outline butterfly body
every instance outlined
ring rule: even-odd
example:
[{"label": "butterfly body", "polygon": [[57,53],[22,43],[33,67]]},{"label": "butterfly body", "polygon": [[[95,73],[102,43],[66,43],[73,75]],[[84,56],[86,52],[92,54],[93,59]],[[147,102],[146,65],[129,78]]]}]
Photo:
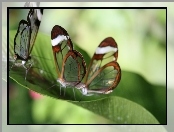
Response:
[{"label": "butterfly body", "polygon": [[109,90],[102,88],[101,89],[103,90],[88,90],[88,88],[85,84],[81,83],[77,85],[76,84],[76,89],[78,86],[78,89],[80,89],[82,94],[87,96],[91,96],[95,94],[108,94],[112,92],[113,92],[113,90]]}]

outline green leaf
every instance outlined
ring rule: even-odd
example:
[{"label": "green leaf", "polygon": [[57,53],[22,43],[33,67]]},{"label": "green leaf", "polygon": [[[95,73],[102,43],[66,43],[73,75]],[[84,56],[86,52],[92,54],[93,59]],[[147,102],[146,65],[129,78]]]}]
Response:
[{"label": "green leaf", "polygon": [[75,103],[74,101],[74,104],[81,106],[89,110],[106,118],[109,119],[115,123],[120,124],[159,124],[159,122],[155,119],[153,115],[139,105],[133,102],[123,98],[119,97],[114,97],[110,96],[109,98],[100,99],[92,102],[81,102]]},{"label": "green leaf", "polygon": [[[55,98],[69,101],[92,111],[108,119],[109,119],[115,123],[126,123],[130,124],[139,123],[155,124],[161,123],[166,123],[166,114],[165,116],[166,108],[166,101],[165,103],[166,95],[166,91],[165,87],[155,86],[151,85],[140,76],[136,74],[122,71],[122,78],[120,83],[113,93],[106,95],[83,96],[79,91],[75,89],[75,98],[74,95],[73,88],[61,89],[61,94],[59,84],[57,86],[53,86],[58,83],[56,82],[57,76],[54,64],[51,42],[50,36],[46,35],[42,33],[39,33],[36,40],[33,50],[31,54],[32,60],[34,63],[30,69],[27,75],[27,81],[25,81],[25,69],[21,67],[15,67],[11,68],[9,74],[11,79],[22,85],[26,88],[32,90],[41,94]],[[13,55],[13,41],[16,31],[10,31],[10,36],[9,40],[10,46],[10,59]],[[85,60],[90,60],[89,56],[85,55]],[[10,61],[10,68],[13,63],[14,62]],[[81,53],[82,50],[79,47],[78,49]],[[66,91],[64,95],[64,90]],[[85,53],[85,51],[82,52]]]}]

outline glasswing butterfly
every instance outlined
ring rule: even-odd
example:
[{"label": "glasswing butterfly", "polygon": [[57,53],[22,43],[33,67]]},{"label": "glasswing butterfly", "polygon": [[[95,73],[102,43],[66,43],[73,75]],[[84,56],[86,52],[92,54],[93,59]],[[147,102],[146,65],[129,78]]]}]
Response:
[{"label": "glasswing butterfly", "polygon": [[[19,23],[18,29],[14,39],[14,62],[11,68],[13,68],[14,65],[18,67],[22,67],[21,66],[25,68],[26,72],[25,77],[25,81],[26,79],[27,73],[28,71],[31,67],[32,66],[31,57],[30,55],[38,32],[41,20],[43,13],[43,9],[30,9],[30,10],[27,17],[27,21],[25,20],[21,20]],[[16,61],[20,61],[22,63],[20,63]]]},{"label": "glasswing butterfly", "polygon": [[[54,59],[57,75],[57,82],[59,82],[60,86],[60,95],[61,93],[61,87],[65,88],[68,86],[74,86],[81,82],[81,81],[84,77],[86,73],[86,64],[84,60],[82,54],[75,50],[73,50],[73,44],[68,33],[67,32],[64,28],[58,25],[55,25],[52,29],[51,34],[51,38],[52,48]],[[52,86],[52,87],[56,85],[56,84]]]},{"label": "glasswing butterfly", "polygon": [[108,94],[112,92],[116,87],[119,83],[121,78],[121,70],[119,65],[117,62],[118,52],[118,48],[117,44],[113,38],[111,37],[107,37],[109,38],[104,39],[97,48],[92,58],[86,73],[84,83],[79,83],[78,85],[74,86],[81,91],[83,95],[85,95],[89,96],[95,94]]}]

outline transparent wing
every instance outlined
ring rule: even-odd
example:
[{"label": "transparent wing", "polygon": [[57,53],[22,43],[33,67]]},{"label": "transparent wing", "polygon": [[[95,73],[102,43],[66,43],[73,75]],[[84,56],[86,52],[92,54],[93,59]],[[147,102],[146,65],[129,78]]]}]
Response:
[{"label": "transparent wing", "polygon": [[68,52],[73,50],[73,46],[70,38],[66,30],[60,26],[56,25],[55,25],[52,30],[51,33],[51,40],[53,52],[54,59],[57,72],[59,78],[60,76],[60,74],[62,70],[63,60],[66,55]]},{"label": "transparent wing", "polygon": [[30,41],[31,29],[27,21],[23,20],[22,19],[19,23],[18,29],[14,39],[14,53],[17,55],[18,59],[24,60],[28,59],[29,55],[29,47]]},{"label": "transparent wing", "polygon": [[64,64],[62,69],[62,73],[60,77],[61,78],[65,80],[66,82],[70,82],[74,84],[72,85],[75,85],[81,82],[81,81],[84,77],[86,73],[86,64],[84,60],[82,55],[77,51],[73,50],[75,51],[69,51],[65,57],[63,61],[63,65]]},{"label": "transparent wing", "polygon": [[90,90],[94,90],[106,92],[112,90],[117,86],[120,81],[121,77],[121,70],[119,64],[116,62],[112,61],[101,68],[94,74],[93,75],[90,80],[86,84],[89,89]]},{"label": "transparent wing", "polygon": [[29,23],[31,26],[31,37],[29,50],[29,54],[30,54],[34,45],[38,32],[40,26],[41,20],[43,13],[43,9],[30,9],[30,11],[29,11],[27,19]]},{"label": "transparent wing", "polygon": [[114,39],[110,37],[108,37],[102,41],[96,50],[90,63],[89,67],[87,71],[85,83],[86,87],[90,90],[105,91],[105,92],[110,90],[116,87],[118,84],[121,78],[121,70],[119,65],[116,61],[118,56],[118,48],[116,43]]}]

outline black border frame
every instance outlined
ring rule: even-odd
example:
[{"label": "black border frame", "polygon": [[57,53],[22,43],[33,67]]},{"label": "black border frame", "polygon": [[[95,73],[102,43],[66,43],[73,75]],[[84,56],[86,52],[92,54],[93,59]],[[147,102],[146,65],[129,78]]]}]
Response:
[{"label": "black border frame", "polygon": [[[167,125],[167,7],[32,7],[34,9],[165,9],[166,11],[166,124],[111,124],[110,125]],[[8,13],[9,15],[9,10],[12,9],[31,9],[31,7],[11,7],[7,7],[7,125],[59,125],[57,124],[9,124],[9,115],[8,117],[9,113],[9,17]],[[88,124],[58,124],[61,125],[90,125]],[[104,125],[104,124],[90,124],[91,125]],[[105,124],[106,125],[109,125],[109,124]]]}]

